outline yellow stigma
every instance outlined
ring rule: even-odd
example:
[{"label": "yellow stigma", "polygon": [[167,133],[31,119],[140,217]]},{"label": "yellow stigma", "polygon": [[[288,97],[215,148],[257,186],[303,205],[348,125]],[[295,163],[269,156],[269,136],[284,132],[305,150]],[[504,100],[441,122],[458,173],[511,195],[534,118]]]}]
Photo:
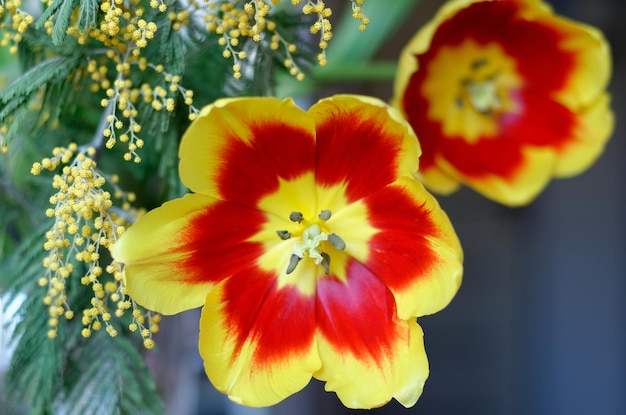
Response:
[{"label": "yellow stigma", "polygon": [[320,264],[324,259],[320,250],[322,241],[328,240],[328,235],[322,231],[320,227],[316,222],[308,227],[303,232],[301,241],[295,241],[292,246],[292,253],[301,259],[305,257],[305,253],[314,260],[315,264]]},{"label": "yellow stigma", "polygon": [[470,103],[475,110],[481,113],[488,114],[498,109],[503,105],[498,93],[495,83],[489,79],[484,81],[466,81],[464,85],[466,89]]},{"label": "yellow stigma", "polygon": [[[322,252],[323,242],[328,241],[332,247],[340,251],[344,251],[346,245],[342,238],[334,233],[329,234],[323,231],[317,221],[312,221],[302,232],[299,240],[294,241],[292,245],[292,253],[286,270],[286,274],[291,274],[295,269],[301,260],[306,256],[313,259],[315,265],[322,265],[325,274],[328,275],[330,271],[330,262],[331,258],[328,252]],[[301,212],[294,211],[290,213],[289,220],[301,224],[305,219]],[[283,230],[277,230],[276,233],[281,240],[289,240],[292,236],[291,231]],[[327,221],[331,216],[331,210],[322,210],[318,216],[318,220]]]}]

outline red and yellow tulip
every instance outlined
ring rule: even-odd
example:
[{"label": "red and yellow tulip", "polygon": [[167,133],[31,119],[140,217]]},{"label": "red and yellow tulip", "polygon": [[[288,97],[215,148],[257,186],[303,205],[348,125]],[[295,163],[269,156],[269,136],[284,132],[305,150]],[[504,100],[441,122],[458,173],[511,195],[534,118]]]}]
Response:
[{"label": "red and yellow tulip", "polygon": [[397,111],[377,99],[346,95],[324,99],[303,112],[290,99],[260,98],[222,99],[205,108],[183,137],[179,153],[181,180],[193,193],[166,203],[141,218],[122,235],[111,250],[115,259],[125,264],[127,292],[141,305],[167,315],[202,306],[199,347],[211,383],[235,401],[250,406],[272,405],[303,388],[314,377],[325,382],[326,390],[334,391],[346,406],[354,408],[379,407],[394,398],[407,407],[416,403],[429,372],[422,331],[415,318],[436,312],[449,303],[460,285],[462,273],[462,250],[446,214],[415,177],[421,148],[412,130]]},{"label": "red and yellow tulip", "polygon": [[541,0],[452,0],[443,6],[433,20],[419,30],[403,51],[396,79],[394,104],[401,110],[419,137],[423,152],[420,162],[420,175],[427,187],[439,193],[449,193],[466,184],[490,199],[511,206],[523,205],[532,201],[553,177],[571,177],[584,171],[597,159],[613,129],[613,118],[606,89],[611,71],[609,48],[601,32],[594,28],[557,15]]}]

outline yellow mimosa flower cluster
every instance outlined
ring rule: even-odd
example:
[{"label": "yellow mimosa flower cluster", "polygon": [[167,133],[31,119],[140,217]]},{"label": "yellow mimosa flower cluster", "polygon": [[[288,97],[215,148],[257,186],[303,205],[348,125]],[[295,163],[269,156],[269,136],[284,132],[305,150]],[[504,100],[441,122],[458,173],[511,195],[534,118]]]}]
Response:
[{"label": "yellow mimosa flower cluster", "polygon": [[[128,326],[132,332],[139,328],[146,347],[153,347],[152,334],[158,330],[158,317],[140,310],[126,294],[122,267],[114,261],[104,268],[101,263],[102,256],[108,254],[108,249],[124,231],[130,220],[133,211],[130,204],[135,198],[134,194],[124,192],[116,185],[119,179],[115,176],[107,177],[99,170],[95,161],[96,151],[95,147],[80,147],[73,142],[66,148],[58,147],[53,150],[52,157],[33,164],[31,172],[37,176],[44,170],[55,171],[60,169],[59,173],[54,175],[52,186],[57,192],[50,197],[51,208],[47,209],[46,216],[54,219],[54,224],[46,233],[46,241],[43,246],[48,253],[43,262],[45,272],[38,282],[40,286],[48,288],[43,301],[49,308],[49,338],[56,338],[60,318],[72,319],[75,314],[67,300],[67,286],[70,278],[78,278],[79,273],[81,285],[90,286],[93,292],[89,307],[82,310],[83,336],[87,337],[104,327],[109,335],[117,336],[117,330],[111,320],[112,316],[121,317],[132,307],[132,323]],[[121,208],[114,207],[113,198],[121,199]],[[108,182],[113,191],[113,195],[103,187]]]}]

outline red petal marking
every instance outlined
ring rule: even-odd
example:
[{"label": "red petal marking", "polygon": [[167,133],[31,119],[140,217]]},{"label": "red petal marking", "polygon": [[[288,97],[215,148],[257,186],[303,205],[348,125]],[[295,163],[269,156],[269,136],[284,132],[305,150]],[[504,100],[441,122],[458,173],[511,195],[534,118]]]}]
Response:
[{"label": "red petal marking", "polygon": [[509,135],[491,139],[484,139],[472,144],[462,140],[451,140],[445,143],[445,147],[440,149],[439,153],[451,164],[464,175],[472,177],[480,177],[490,174],[494,174],[504,178],[512,179],[519,168],[523,166],[524,159],[521,149],[517,143],[512,142],[512,137]]},{"label": "red petal marking", "polygon": [[279,186],[279,178],[287,179],[293,179],[308,171],[313,171],[315,164],[315,144],[312,130],[308,131],[296,126],[289,125],[282,121],[260,123],[250,126],[254,138],[247,144],[237,138],[228,139],[229,143],[221,157],[223,164],[217,176],[219,192],[225,200],[250,206],[255,204],[260,198],[277,190]]},{"label": "red petal marking", "polygon": [[396,180],[398,160],[401,144],[404,137],[393,133],[386,128],[385,121],[389,122],[389,116],[384,108],[380,108],[380,115],[376,114],[377,118],[363,118],[363,114],[356,112],[345,112],[337,107],[333,107],[333,113],[328,115],[323,121],[317,125],[317,148],[316,183],[323,185],[334,185],[347,182],[346,196],[349,202],[355,201]]},{"label": "red petal marking", "polygon": [[511,125],[511,136],[516,139],[521,141],[525,144],[529,144],[539,146],[550,146],[560,149],[565,146],[572,138],[574,129],[578,122],[576,115],[569,109],[545,95],[538,94],[533,91],[528,91],[524,96],[524,103],[528,108],[532,108],[532,111],[527,111],[524,122],[518,122]]},{"label": "red petal marking", "polygon": [[513,2],[501,1],[473,3],[440,25],[427,52],[417,57],[420,68],[426,68],[442,47],[461,44],[464,40],[471,39],[480,44],[498,43],[508,55],[516,60],[518,73],[524,80],[524,86],[517,94],[516,100],[521,109],[518,113],[504,114],[499,117],[500,137],[479,139],[476,144],[466,143],[462,136],[445,136],[439,122],[434,122],[427,118],[429,103],[420,92],[428,71],[422,70],[415,72],[409,81],[402,101],[407,118],[419,137],[423,153],[420,159],[421,168],[425,169],[434,165],[436,157],[441,156],[463,174],[472,177],[482,177],[488,174],[495,174],[504,178],[512,178],[524,162],[520,149],[522,145],[532,145],[562,147],[571,136],[576,124],[574,114],[551,100],[551,95],[566,85],[568,76],[575,68],[575,55],[559,49],[559,42],[563,41],[563,35],[554,28],[541,23],[523,20],[517,16],[519,6]]},{"label": "red petal marking", "polygon": [[218,201],[193,219],[180,236],[183,242],[180,250],[189,256],[182,265],[190,279],[194,283],[205,281],[210,282],[217,282],[231,275],[243,267],[255,262],[263,252],[263,247],[261,243],[246,242],[246,240],[258,232],[266,220],[265,215],[260,211],[239,206],[228,202]]},{"label": "red petal marking", "polygon": [[226,328],[231,334],[236,342],[235,350],[240,349],[248,338],[256,344],[254,363],[263,366],[271,365],[285,358],[309,349],[315,333],[315,307],[314,298],[305,296],[294,286],[286,286],[277,290],[277,278],[275,274],[264,271],[256,267],[250,267],[241,271],[225,282],[223,294],[225,305],[224,312]]},{"label": "red petal marking", "polygon": [[364,361],[374,363],[384,361],[383,356],[388,359],[399,336],[405,335],[397,324],[398,319],[393,295],[375,275],[362,264],[351,258],[347,265],[347,281],[343,282],[333,276],[323,277],[318,281],[316,296],[316,314],[318,328],[323,336],[340,352],[347,352]]},{"label": "red petal marking", "polygon": [[430,217],[430,211],[419,205],[401,188],[394,187],[389,187],[377,192],[365,200],[370,214],[368,219],[373,227],[382,230],[371,238],[368,244],[370,248],[370,254],[365,265],[392,290],[400,290],[414,283],[416,279],[429,277],[435,264],[439,259],[427,238],[437,239],[439,233],[437,225]]}]

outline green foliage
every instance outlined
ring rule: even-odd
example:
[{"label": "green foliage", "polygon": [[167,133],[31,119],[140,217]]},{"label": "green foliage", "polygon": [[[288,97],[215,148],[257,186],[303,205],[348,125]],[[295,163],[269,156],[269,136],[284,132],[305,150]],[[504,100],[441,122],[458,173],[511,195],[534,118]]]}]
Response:
[{"label": "green foliage", "polygon": [[371,22],[362,33],[358,28],[360,22],[352,18],[351,13],[347,10],[343,13],[339,22],[334,25],[333,39],[329,43],[327,54],[328,64],[324,67],[316,66],[311,69],[311,75],[302,82],[296,82],[285,75],[281,80],[279,95],[283,96],[294,95],[305,95],[314,93],[321,83],[330,82],[353,81],[390,80],[394,78],[397,68],[397,61],[374,61],[373,57],[377,53],[384,41],[388,40],[410,14],[411,10],[418,6],[419,0],[395,0],[393,1],[365,1],[363,8],[364,13],[371,18]]},{"label": "green foliage", "polygon": [[47,223],[42,223],[26,235],[22,237],[16,248],[9,253],[0,257],[0,292],[16,294],[31,292],[38,277],[42,272],[42,267],[41,265],[44,254],[41,250],[41,241],[43,241],[43,236],[49,227]]},{"label": "green foliage", "polygon": [[85,31],[89,28],[94,26],[96,22],[97,17],[100,4],[100,0],[80,0],[79,12],[78,21],[78,29],[81,31]]},{"label": "green foliage", "polygon": [[[79,318],[68,321],[61,319],[57,339],[51,340],[46,336],[48,307],[43,304],[44,290],[37,286],[36,281],[42,272],[41,263],[43,255],[39,248],[46,226],[40,226],[37,231],[28,236],[14,252],[0,261],[0,291],[18,298],[17,293],[28,294],[15,317],[18,322],[15,328],[14,337],[17,341],[11,365],[5,380],[6,385],[3,398],[15,406],[28,408],[28,413],[33,415],[54,413],[75,414],[117,414],[121,413],[158,415],[164,412],[153,377],[131,337],[124,334],[124,328],[118,327],[121,334],[113,338],[102,331],[98,332],[90,339],[83,339],[80,335],[81,324]],[[69,301],[78,306],[85,306],[88,299],[80,283],[73,281],[73,286],[68,289]]]},{"label": "green foliage", "polygon": [[[401,25],[405,18],[410,15],[410,11],[418,5],[419,0],[396,0],[392,1],[366,1],[363,7],[365,13],[371,18],[371,22],[363,33],[358,30],[359,22],[354,19],[346,12],[336,26],[334,37],[341,38],[341,42],[331,42],[327,51],[329,66],[348,64],[358,65],[368,62],[373,57],[380,47]],[[323,70],[316,71],[321,75],[329,71]]]},{"label": "green foliage", "polygon": [[11,294],[19,300],[18,293],[28,294],[15,317],[20,322],[15,325],[14,339],[18,339],[11,364],[5,380],[6,385],[4,398],[15,403],[27,403],[32,414],[42,414],[50,412],[53,399],[58,389],[58,379],[62,366],[62,348],[65,340],[62,335],[55,341],[50,341],[45,334],[47,330],[47,320],[41,316],[48,312],[42,301],[45,291],[35,289],[37,277],[41,272],[41,262],[43,255],[40,249],[32,249],[41,246],[38,242],[45,231],[43,227],[28,236],[13,253],[0,261],[0,293]]},{"label": "green foliage", "polygon": [[156,385],[136,346],[131,343],[127,337],[122,336],[111,339],[105,332],[100,332],[86,344],[76,347],[68,357],[64,375],[64,394],[58,397],[55,403],[55,412],[71,415],[96,414],[115,414],[119,413],[157,415],[165,412],[156,393]]},{"label": "green foliage", "polygon": [[63,339],[59,338],[55,341],[51,341],[45,335],[47,328],[46,320],[41,318],[41,313],[47,311],[42,304],[43,292],[34,291],[29,293],[21,307],[18,317],[22,320],[17,324],[14,336],[19,339],[5,380],[6,384],[5,392],[7,400],[26,404],[31,414],[41,414],[50,413],[54,396],[58,393],[59,385],[58,380],[62,370]]},{"label": "green foliage", "polygon": [[[61,45],[67,34],[67,29],[70,25],[70,21],[74,8],[79,4],[79,0],[54,0],[51,5],[47,8],[37,22],[37,28],[41,29],[46,21],[50,19],[53,23],[53,27],[52,40],[55,45]],[[93,9],[87,8],[86,11],[88,13]]]},{"label": "green foliage", "polygon": [[34,93],[44,86],[53,84],[67,77],[72,70],[76,67],[77,57],[55,56],[40,63],[32,67],[24,74],[5,89],[0,92],[0,101],[2,108],[0,111],[0,123],[6,122],[9,117],[14,114],[17,109],[21,108],[27,103]]}]

